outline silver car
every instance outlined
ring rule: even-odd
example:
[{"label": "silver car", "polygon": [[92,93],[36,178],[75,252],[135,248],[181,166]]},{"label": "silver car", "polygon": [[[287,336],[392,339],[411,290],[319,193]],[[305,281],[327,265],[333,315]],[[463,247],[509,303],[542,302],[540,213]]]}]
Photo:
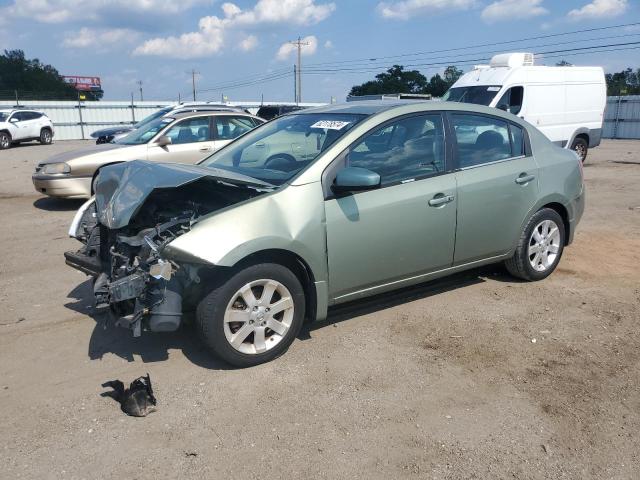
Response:
[{"label": "silver car", "polygon": [[100,169],[106,166],[133,160],[144,160],[183,163],[196,163],[265,121],[259,118],[243,112],[207,111],[184,113],[158,118],[113,143],[96,145],[80,150],[55,155],[37,165],[32,178],[35,189],[39,192],[50,196],[72,198],[89,198],[95,190],[94,182]]}]

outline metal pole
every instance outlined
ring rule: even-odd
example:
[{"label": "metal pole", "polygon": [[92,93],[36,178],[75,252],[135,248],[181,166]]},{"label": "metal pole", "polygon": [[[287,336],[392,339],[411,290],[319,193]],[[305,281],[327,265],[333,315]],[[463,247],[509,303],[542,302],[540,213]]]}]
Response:
[{"label": "metal pole", "polygon": [[139,85],[140,99],[140,101],[143,101],[143,91],[142,86],[143,82],[140,80],[139,79],[136,83]]},{"label": "metal pole", "polygon": [[294,67],[294,101],[297,105],[298,101],[297,80],[297,68],[295,64]]},{"label": "metal pole", "polygon": [[131,105],[132,123],[134,124],[136,123],[135,116],[134,99],[134,95],[132,91],[131,94]]},{"label": "metal pole", "polygon": [[298,37],[297,47],[297,69],[298,77],[297,86],[298,90],[297,99],[297,103],[298,103],[302,102],[301,91],[302,93],[301,82],[301,50],[302,44],[301,39],[302,38]]},{"label": "metal pole", "polygon": [[84,132],[84,127],[82,115],[82,106],[80,98],[80,94],[79,90],[77,94],[78,96],[78,107],[79,119],[79,123],[81,130],[81,137],[84,141],[85,137]]},{"label": "metal pole", "polygon": [[196,100],[196,89],[195,78],[196,72],[193,68],[192,71],[192,80],[193,98],[194,103]]},{"label": "metal pole", "polygon": [[16,102],[16,106],[17,106],[21,105],[19,103],[18,91],[16,90],[18,89],[14,90]]}]

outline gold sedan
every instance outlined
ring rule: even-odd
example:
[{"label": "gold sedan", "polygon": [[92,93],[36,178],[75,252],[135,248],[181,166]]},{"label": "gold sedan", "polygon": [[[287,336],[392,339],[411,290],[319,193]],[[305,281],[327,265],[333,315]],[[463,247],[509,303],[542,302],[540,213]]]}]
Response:
[{"label": "gold sedan", "polygon": [[134,131],[113,143],[97,145],[74,151],[55,155],[37,165],[36,169],[32,176],[34,187],[39,192],[53,197],[76,198],[90,198],[94,191],[94,182],[100,168],[108,165],[135,160],[147,160],[163,162],[188,163],[196,163],[258,125],[265,123],[262,119],[245,113],[220,111],[182,113],[160,118]]}]

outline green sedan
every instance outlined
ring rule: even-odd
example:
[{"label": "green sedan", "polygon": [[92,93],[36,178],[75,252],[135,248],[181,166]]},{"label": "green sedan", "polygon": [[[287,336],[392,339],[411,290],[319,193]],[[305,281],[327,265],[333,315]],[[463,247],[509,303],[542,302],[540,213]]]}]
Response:
[{"label": "green sedan", "polygon": [[195,329],[212,352],[231,364],[243,367],[270,361],[283,353],[295,338],[305,320],[324,320],[331,306],[434,279],[482,265],[503,262],[514,277],[531,281],[542,280],[556,269],[565,247],[570,244],[584,209],[584,187],[581,163],[574,153],[555,146],[533,126],[511,114],[481,106],[442,102],[400,102],[380,101],[328,106],[292,113],[256,128],[196,165],[161,164],[143,161],[127,162],[102,169],[96,183],[96,195],[78,211],[69,233],[84,243],[80,251],[65,253],[67,263],[94,277],[95,306],[138,336],[144,331],[173,331],[181,327],[184,312],[195,312]]}]

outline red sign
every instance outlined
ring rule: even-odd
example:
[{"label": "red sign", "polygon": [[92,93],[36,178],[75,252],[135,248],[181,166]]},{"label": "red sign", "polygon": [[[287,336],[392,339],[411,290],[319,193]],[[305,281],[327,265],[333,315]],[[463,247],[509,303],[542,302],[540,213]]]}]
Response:
[{"label": "red sign", "polygon": [[70,76],[62,75],[64,81],[70,84],[74,85],[77,90],[82,91],[101,90],[101,82],[99,77],[74,76]]}]

